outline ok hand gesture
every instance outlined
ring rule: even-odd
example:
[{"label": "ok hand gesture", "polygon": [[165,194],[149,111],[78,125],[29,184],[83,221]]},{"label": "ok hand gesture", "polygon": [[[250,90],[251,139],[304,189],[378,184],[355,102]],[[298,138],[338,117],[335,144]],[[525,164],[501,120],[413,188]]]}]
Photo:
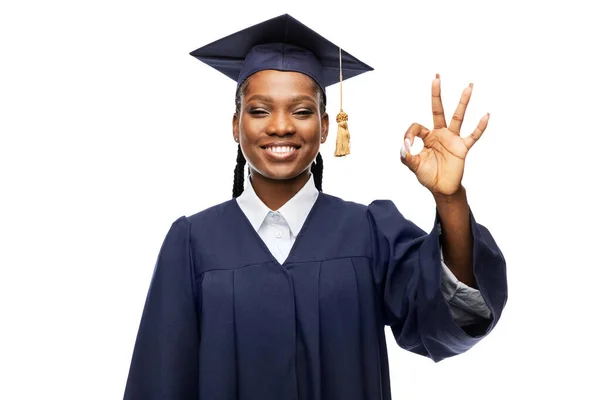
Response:
[{"label": "ok hand gesture", "polygon": [[[444,110],[442,103],[439,74],[436,78],[432,84],[432,107],[434,127],[432,131],[417,123],[412,124],[405,134],[403,146],[401,150],[401,160],[417,177],[418,181],[435,195],[454,195],[460,188],[464,170],[465,159],[468,152],[475,143],[482,135],[488,125],[489,113],[482,118],[473,132],[464,138],[460,136],[462,123],[472,92],[472,83],[463,92],[459,104],[453,116],[449,127],[447,127]],[[413,143],[415,136],[423,140],[423,150],[417,155],[410,155],[410,147]]]}]

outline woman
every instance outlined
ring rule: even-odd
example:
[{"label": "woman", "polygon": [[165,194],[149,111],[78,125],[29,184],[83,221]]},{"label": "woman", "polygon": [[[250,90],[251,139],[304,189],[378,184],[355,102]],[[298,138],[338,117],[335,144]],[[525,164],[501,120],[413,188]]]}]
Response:
[{"label": "woman", "polygon": [[[437,361],[465,352],[488,334],[498,322],[507,298],[505,261],[488,230],[474,221],[461,182],[466,154],[486,128],[488,116],[483,117],[474,133],[463,139],[458,134],[472,88],[466,88],[450,126],[446,127],[438,77],[433,84],[434,130],[415,124],[408,129],[401,159],[436,199],[436,227],[429,235],[404,218],[390,201],[376,201],[367,206],[344,201],[321,192],[322,159],[318,151],[329,133],[329,118],[325,110],[325,87],[336,82],[340,74],[330,63],[340,61],[336,47],[286,14],[242,31],[191,53],[238,82],[232,137],[239,145],[233,199],[189,217],[182,217],[173,223],[161,248],[138,333],[124,399],[345,399],[391,399],[384,328],[390,325],[399,346]],[[346,53],[342,54],[343,74],[347,78],[372,69]],[[416,135],[424,140],[424,150],[418,155],[410,155],[410,145]],[[250,175],[243,176],[246,161]]]}]

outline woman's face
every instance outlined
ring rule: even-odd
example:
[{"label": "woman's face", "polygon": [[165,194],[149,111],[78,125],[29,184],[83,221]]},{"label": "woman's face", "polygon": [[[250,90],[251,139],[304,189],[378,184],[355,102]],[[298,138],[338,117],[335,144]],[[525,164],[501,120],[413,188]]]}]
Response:
[{"label": "woman's face", "polygon": [[316,157],[321,143],[324,143],[328,132],[329,121],[326,113],[321,114],[319,109],[320,93],[316,84],[311,78],[301,73],[264,70],[249,77],[245,90],[242,94],[240,111],[233,117],[233,130],[234,138],[238,139],[243,153],[251,169],[268,179],[279,180],[294,179],[308,170]]}]

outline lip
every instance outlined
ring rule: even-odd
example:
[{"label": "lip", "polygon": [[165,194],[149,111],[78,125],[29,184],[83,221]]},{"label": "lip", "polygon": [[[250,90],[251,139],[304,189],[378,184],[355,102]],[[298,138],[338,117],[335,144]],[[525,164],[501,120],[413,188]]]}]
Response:
[{"label": "lip", "polygon": [[[296,157],[299,152],[300,146],[292,142],[276,141],[278,142],[273,142],[260,146],[263,151],[268,159],[275,162],[288,161],[292,160]],[[275,153],[267,149],[273,147],[281,147],[291,147],[295,149],[290,152],[286,153]]]}]

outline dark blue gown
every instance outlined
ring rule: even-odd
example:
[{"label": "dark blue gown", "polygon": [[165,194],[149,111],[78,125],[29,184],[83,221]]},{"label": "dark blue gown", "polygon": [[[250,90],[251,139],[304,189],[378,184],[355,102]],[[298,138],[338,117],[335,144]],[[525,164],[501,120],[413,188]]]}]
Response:
[{"label": "dark blue gown", "polygon": [[479,289],[492,313],[492,318],[472,326],[460,327],[455,323],[441,289],[440,235],[437,218],[434,229],[428,234],[403,217],[391,201],[377,201],[367,206],[344,201],[321,192],[285,263],[281,265],[270,253],[235,201],[231,200],[189,217],[182,217],[173,223],[162,245],[142,316],[124,396],[125,400],[238,400],[386,400],[391,398],[384,327],[390,326],[399,346],[437,361],[465,352],[490,332],[498,322],[507,299],[506,267],[503,255],[487,229],[471,218],[474,241],[474,270]]}]

